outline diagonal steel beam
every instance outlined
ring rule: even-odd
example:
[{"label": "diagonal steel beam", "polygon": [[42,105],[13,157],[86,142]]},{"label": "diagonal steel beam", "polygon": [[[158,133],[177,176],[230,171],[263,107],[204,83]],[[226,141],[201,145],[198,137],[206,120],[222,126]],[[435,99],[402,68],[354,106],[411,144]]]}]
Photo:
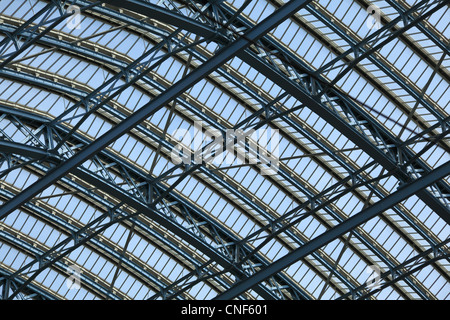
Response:
[{"label": "diagonal steel beam", "polygon": [[[50,13],[55,9],[55,4],[52,2],[39,11],[36,15],[26,22],[12,34],[1,42],[0,43],[0,59],[4,59],[0,63],[0,69],[2,69],[27,49],[30,47],[38,40],[48,33],[74,13],[62,11],[60,17],[55,17]],[[1,55],[3,50],[8,45],[9,41],[17,38],[21,33],[27,29],[32,22],[43,15],[43,19],[31,28],[36,35],[27,39],[24,44],[11,53],[5,55]],[[92,8],[100,4],[102,2],[98,1],[79,8],[81,13]],[[48,26],[44,28],[45,25],[49,25]]]},{"label": "diagonal steel beam", "polygon": [[[322,258],[319,256],[315,257],[320,260]],[[223,188],[227,188],[227,186],[223,186]],[[221,182],[220,181],[216,182],[220,184]],[[251,206],[251,201],[249,205]],[[264,215],[264,211],[262,214]],[[281,229],[277,229],[278,231]],[[260,230],[262,231],[261,228]],[[231,192],[233,192],[232,190]],[[273,233],[272,235],[274,235]],[[334,188],[333,187],[333,189],[334,189]],[[319,199],[320,199],[320,198],[319,197]],[[316,208],[317,208],[317,207],[316,206]],[[363,240],[363,242],[364,242],[364,241]],[[241,259],[241,261],[242,261],[242,260]],[[389,262],[388,263],[389,265]],[[327,265],[327,267],[328,267],[328,266]],[[345,283],[345,280],[344,281]]]},{"label": "diagonal steel beam", "polygon": [[[12,272],[0,266],[0,282],[4,282],[2,289],[0,293],[0,300],[5,300],[8,296],[11,289],[13,290],[17,287],[20,286],[23,281],[22,279],[14,279],[14,281],[10,280],[10,276],[12,275]],[[57,300],[57,297],[37,286],[32,284],[26,288],[23,293],[28,297],[34,297],[34,300]]]},{"label": "diagonal steel beam", "polygon": [[[151,219],[157,221],[159,225],[165,226],[165,222],[172,220],[167,218],[167,215],[157,213],[154,204],[159,201],[150,202],[150,200],[142,202],[137,199],[132,202],[128,203],[134,196],[128,194],[128,191],[113,184],[109,184],[96,174],[88,171],[87,169],[79,170],[83,167],[71,171],[83,181],[87,181],[97,189],[99,189],[108,194],[117,196],[117,199],[121,199],[132,207],[137,203],[142,203],[141,207],[137,208],[137,213],[145,215]],[[210,228],[212,233],[211,237],[216,239],[217,244],[224,243],[235,243],[239,241],[226,230],[206,217],[199,217],[196,209],[186,203],[182,205],[189,211],[195,215],[194,220],[205,222],[202,227]],[[233,272],[237,272],[236,275],[239,278],[246,274],[241,263],[238,269],[234,270],[234,258],[210,246],[208,242],[202,247],[198,247],[199,250],[219,263],[227,270],[231,268]],[[31,153],[39,158],[45,157],[48,147],[41,150],[32,146],[24,145],[22,149],[22,143],[16,143],[10,142],[8,150],[20,155],[29,156]],[[178,227],[174,229],[168,228],[175,234],[186,240],[186,242],[194,246],[199,240],[202,244],[204,241],[203,236],[201,239],[188,228],[175,222],[168,227],[177,225]],[[281,281],[281,283],[288,283],[292,288],[293,294],[302,297],[309,297],[304,292],[288,279],[284,278],[276,281]],[[271,295],[269,291],[262,287],[255,290],[263,297],[273,300],[275,296]],[[115,163],[125,165],[120,159],[106,155],[107,151],[103,150],[101,153],[106,156],[107,162],[111,163],[111,161]],[[250,265],[261,264],[265,265],[269,263],[261,257],[255,257]],[[83,144],[88,142],[82,139],[75,134],[72,138],[72,142],[78,145],[79,143]],[[32,113],[26,115],[22,110],[21,115],[35,124],[36,119]],[[50,267],[50,264],[43,266],[28,278],[26,285],[31,279],[45,268]],[[16,110],[0,106],[0,110],[17,114]],[[170,193],[170,197],[177,202],[182,202],[180,197]],[[134,174],[141,177],[147,176],[142,172],[132,170]],[[39,122],[44,123],[49,123],[49,119],[40,118]],[[53,162],[57,163],[61,161],[63,157],[55,157]],[[69,130],[54,126],[55,131],[60,130],[66,132]],[[165,142],[161,141],[169,150],[173,148]],[[38,171],[47,171],[48,169],[37,167]],[[102,203],[102,199],[95,198],[94,201]],[[245,246],[239,246],[240,249],[250,250]],[[68,180],[63,177],[61,181],[66,184]],[[146,212],[142,207],[144,205],[150,209]],[[25,271],[29,265],[25,265],[21,268]],[[155,138],[148,131],[147,136]],[[123,219],[133,219],[129,216]],[[157,220],[160,215],[163,220]],[[164,187],[161,191],[167,192]],[[25,207],[31,204],[26,202]],[[58,137],[62,135],[55,132]],[[88,194],[91,198],[94,194]],[[107,189],[111,187],[113,191]],[[191,238],[186,238],[189,234]],[[79,241],[77,245],[82,245]],[[222,240],[218,242],[219,237]],[[89,236],[93,237],[94,233]],[[199,169],[204,171],[204,168]],[[159,198],[163,197],[160,194]],[[114,221],[110,223],[118,222]]]},{"label": "diagonal steel beam", "polygon": [[353,299],[365,299],[391,285],[404,279],[409,275],[414,273],[427,266],[440,260],[449,259],[450,257],[450,250],[448,246],[450,242],[450,238],[447,238],[446,240],[415,256],[402,263],[394,268],[380,274],[379,279],[383,283],[377,288],[369,288],[367,281],[363,284],[351,292],[349,292],[342,296],[337,298],[338,301],[352,296]]},{"label": "diagonal steel beam", "polygon": [[[239,52],[237,56],[249,65],[271,80],[296,99],[300,101],[327,122],[331,124],[340,132],[380,164],[386,170],[390,171],[401,165],[388,156],[383,149],[376,145],[356,128],[349,124],[342,115],[338,114],[321,101],[320,97],[306,91],[302,86],[252,51],[247,49]],[[424,19],[444,6],[446,1],[434,1],[432,8],[413,21],[398,30],[393,34],[389,34],[389,28],[385,26],[373,34],[370,38],[365,39],[365,43],[376,40],[380,37],[380,41],[363,55],[359,55],[355,61],[359,61],[364,56],[372,53],[375,49],[380,47],[398,35],[408,30]],[[377,131],[377,135],[388,145],[396,142],[395,138],[383,128],[378,125],[375,121],[356,106],[354,102],[350,101],[333,90],[332,97],[338,98],[339,102],[354,113],[356,118],[361,118],[368,121],[368,129]],[[418,194],[419,198],[441,217],[446,223],[450,225],[450,212],[448,207],[427,190],[421,190]],[[286,55],[292,66],[297,72],[311,74],[312,70],[306,70],[293,55],[285,51],[283,47],[266,37],[265,39],[272,47]],[[395,175],[402,183],[408,183],[411,179],[406,169],[402,167]],[[147,10],[151,11],[146,2],[135,0],[132,5],[141,10]],[[429,168],[419,161],[411,167],[417,166],[425,172],[429,172]],[[200,32],[205,36],[210,35],[211,31],[210,26],[205,26]],[[418,8],[427,5],[423,0],[407,12],[414,12]],[[333,89],[329,82],[325,82],[321,79],[316,79],[328,89]],[[439,181],[439,186],[445,190],[449,188],[446,183]],[[183,23],[185,24],[195,19],[185,17]],[[128,6],[128,0],[119,6],[121,7]],[[184,25],[186,29],[190,31],[191,26]],[[401,21],[402,15],[394,20]],[[408,149],[403,151],[409,153]],[[242,19],[238,21],[244,23]]]},{"label": "diagonal steel beam", "polygon": [[318,236],[303,246],[293,251],[251,276],[236,283],[232,288],[218,296],[214,299],[221,300],[228,300],[250,289],[268,277],[281,271],[297,261],[303,258],[351,230],[386,211],[396,204],[404,200],[438,180],[442,179],[450,174],[450,161],[449,161],[425,175],[410,184],[405,186],[387,197],[379,201],[376,205],[364,210],[348,219],[342,223]]},{"label": "diagonal steel beam", "polygon": [[43,178],[37,181],[19,194],[14,198],[3,205],[0,209],[0,219],[4,219],[8,215],[36,195],[104,148],[138,124],[150,116],[177,97],[224,63],[236,55],[269,31],[274,28],[312,0],[293,0],[276,11],[250,30],[244,35],[229,45],[221,49],[216,55],[169,88],[163,93],[142,107],[128,118],[118,125],[111,129],[70,159],[48,172]]}]

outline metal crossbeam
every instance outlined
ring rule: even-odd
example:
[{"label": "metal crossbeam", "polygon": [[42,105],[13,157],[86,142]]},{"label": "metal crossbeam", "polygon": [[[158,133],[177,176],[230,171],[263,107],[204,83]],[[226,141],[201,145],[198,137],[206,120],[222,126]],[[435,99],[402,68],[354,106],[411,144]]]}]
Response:
[{"label": "metal crossbeam", "polygon": [[[12,290],[16,290],[24,281],[20,279],[14,279],[14,281],[10,279],[12,272],[1,267],[0,268],[0,300],[6,300]],[[57,300],[57,297],[53,295],[45,290],[31,283],[20,295],[21,299],[40,300]]]},{"label": "metal crossbeam", "polygon": [[433,263],[450,257],[450,251],[449,247],[450,239],[444,241],[421,253],[416,256],[411,258],[397,266],[379,275],[378,286],[372,288],[368,286],[368,282],[366,282],[354,290],[336,299],[341,300],[350,297],[353,299],[366,299],[385,288],[397,282],[402,281],[406,277]]},{"label": "metal crossbeam", "polygon": [[213,71],[218,67],[227,61],[260,37],[289,17],[292,14],[310,1],[304,0],[297,0],[290,2],[275,12],[259,24],[247,32],[245,37],[240,38],[228,46],[223,49],[204,64],[193,71],[184,78],[179,81],[149,103],[143,106],[120,124],[111,129],[77,154],[59,166],[53,169],[42,178],[30,186],[0,208],[0,219],[4,219],[9,214],[19,207],[24,203],[59,179],[104,148],[112,142],[151,115]]},{"label": "metal crossbeam", "polygon": [[216,297],[219,300],[229,300],[251,288],[271,275],[281,271],[297,261],[303,258],[334,240],[338,237],[352,230],[358,226],[379,215],[393,206],[398,203],[417,193],[424,188],[436,181],[444,178],[450,174],[450,162],[447,162],[413,182],[401,188],[387,197],[379,201],[377,204],[354,215],[345,221],[315,238],[303,246],[284,256],[250,277],[237,282],[232,288]]},{"label": "metal crossbeam", "polygon": [[[12,34],[8,34],[8,36],[0,42],[0,61],[0,70],[3,69],[17,57],[42,37],[54,29],[54,28],[73,14],[72,12],[67,12],[56,5],[56,2],[52,1],[39,11]],[[101,4],[101,1],[88,4],[78,9],[83,12]],[[25,42],[19,45],[19,39],[24,31],[31,31],[32,36],[24,38]],[[4,53],[12,41],[16,49],[4,55]],[[54,15],[55,9],[59,9],[60,15]]]},{"label": "metal crossbeam", "polygon": [[[260,41],[266,41],[277,51],[276,60],[279,53],[283,53],[285,61],[289,61],[293,74],[291,78],[281,71],[271,60],[262,58],[256,53],[250,50],[241,51],[237,56],[270,79],[279,86],[336,128],[340,132],[389,171],[399,166],[403,169],[396,173],[396,178],[405,184],[412,179],[397,158],[398,153],[406,159],[412,155],[409,149],[390,150],[389,154],[385,154],[384,146],[399,145],[394,137],[351,100],[346,97],[340,92],[335,90],[324,79],[314,78],[314,72],[304,65],[300,60],[269,38],[263,37]],[[445,1],[438,1],[428,4],[422,1],[394,20],[399,22],[404,15],[424,7],[431,9],[424,12],[414,20],[408,20],[408,24],[395,31],[395,34],[400,34],[411,28],[430,15],[445,6]],[[445,221],[450,224],[450,211],[445,204],[427,190],[421,190],[418,194],[419,198],[423,201]],[[377,146],[356,128],[349,124],[348,120],[342,114],[330,108],[326,102],[331,100],[343,109],[347,117],[357,119],[365,119],[364,124],[360,124],[361,130],[368,129],[381,142],[381,146]],[[375,47],[381,46],[392,39],[387,25],[372,34],[370,39],[366,39],[364,43],[371,43],[374,47],[366,51],[366,55],[372,53]],[[318,92],[305,90],[305,87],[314,88],[318,85],[328,89],[320,93],[326,93],[328,100],[323,101],[316,96]],[[417,161],[411,165],[412,171],[429,172],[429,168],[423,162]],[[450,188],[444,181],[437,181],[438,187],[443,189],[442,194],[450,194]],[[150,10],[144,2],[136,0],[134,4],[135,8],[139,5],[140,10]],[[311,79],[300,79],[299,83],[292,79],[306,73]],[[210,34],[206,27],[198,32],[205,34]],[[185,28],[190,28],[186,24],[193,19],[185,17]],[[302,82],[311,81],[303,87]],[[264,56],[271,56],[269,50]],[[239,16],[239,22],[245,23]],[[361,55],[355,61],[360,59]],[[416,166],[419,170],[414,169]]]},{"label": "metal crossbeam", "polygon": [[[213,258],[225,268],[237,273],[240,278],[247,273],[242,270],[233,267],[234,254],[231,252],[231,257],[227,257],[227,250],[219,250],[212,248],[208,242],[205,242],[203,234],[199,236],[172,218],[169,219],[155,208],[155,204],[160,202],[162,195],[159,193],[157,199],[149,199],[148,201],[144,198],[131,195],[129,191],[122,188],[114,184],[114,179],[106,180],[102,179],[99,175],[82,167],[74,170],[73,174],[83,180],[88,182],[98,189],[122,200],[137,210],[137,214],[143,214],[156,221],[161,225],[165,226],[175,234],[186,240],[186,242],[195,247],[198,242],[202,243],[202,246],[196,248]],[[203,221],[209,224],[202,226],[211,228],[211,233],[210,237],[216,240],[219,239],[224,242],[237,243],[238,239],[207,217],[202,216],[197,209],[186,203],[182,206],[196,216],[194,219]],[[131,167],[119,159],[112,156],[107,151],[103,150],[101,155],[105,159],[107,163],[112,163],[123,166],[119,171],[128,171],[139,178],[144,181],[146,175]],[[32,149],[34,153],[41,158],[46,154],[45,149],[40,152],[34,148],[26,147],[22,149],[19,144],[15,144],[16,149],[13,152],[20,154],[29,154],[27,150]],[[134,217],[134,215],[126,215],[102,225],[102,229],[110,226],[111,224],[120,222],[124,219],[128,220]],[[173,195],[163,188],[161,192],[172,198],[171,202],[180,203],[184,202],[181,198]],[[301,297],[308,297],[301,290],[297,289],[295,284],[290,283],[293,293]],[[266,265],[269,263],[260,257],[255,256],[250,264],[259,264]],[[83,237],[83,242],[79,242],[72,248],[75,249],[96,235],[91,233],[88,237]],[[37,119],[31,114],[28,115],[21,111],[20,116],[29,118],[32,123],[36,123]],[[267,292],[258,290],[265,298],[274,298]],[[147,136],[155,138],[153,133],[149,131],[145,131]],[[33,276],[37,276],[39,272],[45,270],[43,265]],[[80,138],[73,134],[72,142]],[[69,183],[70,181],[63,177],[62,183]],[[50,260],[45,267],[49,267],[54,260]],[[53,160],[56,164],[62,160],[58,158]],[[91,141],[80,142],[76,144],[87,144]],[[44,119],[39,119],[42,123],[49,122]],[[45,171],[49,169],[38,168],[39,171]],[[87,193],[87,196],[93,197],[93,193]],[[289,282],[284,279],[279,279],[284,283]],[[166,145],[168,142],[161,141],[162,144]],[[53,127],[54,130],[63,128]],[[6,112],[10,109],[2,108]],[[18,113],[11,109],[11,113]],[[242,249],[249,250],[242,245]],[[134,206],[138,203],[140,203],[139,207]],[[58,137],[62,135],[55,132]],[[165,146],[169,149],[173,148],[170,146]],[[165,222],[172,223],[167,226]],[[150,184],[156,183],[157,179],[156,180]],[[94,199],[101,202],[101,199]],[[145,206],[147,210],[142,209]]]},{"label": "metal crossbeam", "polygon": [[[105,139],[104,145],[98,145],[98,149],[96,150],[91,150],[91,155],[84,154],[88,157],[84,159],[88,159],[91,158],[93,163],[97,164],[99,168],[99,174],[102,173],[108,174],[107,168],[103,166],[101,160],[96,154],[96,152],[98,152],[108,144]],[[143,196],[141,192],[140,185],[135,183],[135,182],[132,177],[127,173],[129,172],[124,171],[123,174],[124,177],[127,176],[127,182],[136,193],[141,194],[137,196],[142,199],[142,195]],[[209,33],[217,35],[219,32],[218,39],[223,39],[223,43],[228,43],[226,42],[233,38],[231,37],[228,38],[224,35],[227,33],[223,31],[224,30],[218,31],[216,29],[215,33]],[[196,21],[195,19],[191,19],[191,18],[186,19],[184,18],[180,19],[181,15],[178,14],[177,17],[183,22],[175,22],[178,23],[183,23],[187,29],[192,27],[191,22],[192,21]],[[195,228],[194,229],[202,236],[203,236],[200,232],[200,230],[197,225],[195,221],[191,216],[187,215],[186,216]],[[210,32],[209,25],[208,27],[197,25],[197,32]],[[400,173],[399,177],[402,177],[403,181],[413,181],[411,178],[402,173]],[[241,50],[238,54],[239,56],[243,55],[247,55],[249,52],[251,56],[254,52],[250,50],[244,51]],[[436,206],[433,208],[438,208],[436,202],[433,202],[433,197],[429,197],[428,200],[427,204],[433,204],[430,206]],[[401,170],[405,170],[406,169],[408,165],[412,165],[412,162],[407,160],[402,165]],[[8,150],[10,150],[16,146],[12,145],[4,144],[3,146]],[[24,151],[25,152],[29,152],[29,156],[31,153],[35,151],[30,148],[26,147],[25,146]],[[169,10],[163,10],[167,13],[169,11],[170,15],[165,14],[167,17],[172,16],[173,16],[173,12],[170,12]],[[234,14],[232,19],[238,19],[239,15],[238,14]],[[82,169],[81,168],[79,169],[74,169],[73,173],[74,172],[78,174],[78,170]],[[171,296],[171,294],[168,290],[165,294],[166,295]],[[137,4],[133,4],[136,6],[140,5],[139,2],[141,1],[133,1],[139,3]],[[167,196],[170,192],[166,193],[165,194],[163,190],[163,195]],[[446,212],[444,211],[441,206],[441,214]],[[356,118],[357,118],[358,115],[353,114],[352,116]],[[46,36],[42,36],[38,39],[44,39],[45,37]],[[105,176],[107,181],[112,179]],[[226,50],[228,46],[224,46],[223,50]],[[38,156],[38,152],[35,152],[34,156]],[[390,158],[385,156],[386,159],[393,161]],[[129,123],[131,129],[133,126],[133,124]],[[137,118],[136,120],[135,126],[138,122],[139,123]],[[411,159],[415,159],[414,155],[413,154]],[[60,178],[64,176],[65,175],[63,172]],[[111,138],[110,142],[115,140],[113,139],[115,138]],[[424,176],[430,174],[425,172]],[[160,195],[159,199],[163,198],[164,197]],[[73,156],[74,157],[78,156],[77,155],[78,154],[72,153],[76,155]],[[82,160],[78,160],[81,161],[77,164],[81,164]],[[172,94],[175,96],[178,94],[174,93]],[[59,179],[57,178],[53,181],[54,182]],[[130,130],[129,128],[127,129],[124,128],[124,130]],[[83,150],[79,152],[85,152],[85,150]],[[45,156],[47,157],[50,155],[46,154]],[[445,190],[445,186],[441,189]],[[442,190],[438,189],[439,193]],[[254,44],[254,41],[250,41],[249,43],[253,42]],[[260,58],[264,55],[262,55],[258,57]],[[314,79],[313,82],[317,80],[318,79]],[[403,143],[402,145],[402,149],[404,147]],[[27,201],[25,200],[24,199],[25,202],[21,203],[23,204]],[[153,107],[158,108],[156,105]],[[214,23],[210,25],[214,26]],[[264,50],[260,51],[264,53]],[[219,51],[220,54],[223,51]],[[171,98],[167,98],[169,99],[173,99],[173,97]],[[350,110],[350,114],[352,111],[354,110]],[[395,166],[398,163],[394,163]],[[424,195],[423,198],[427,198]],[[246,45],[242,45],[244,46],[248,45],[247,43]],[[217,65],[216,67],[215,71],[216,69],[217,71]],[[190,86],[186,84],[187,87]],[[267,113],[267,109],[266,109],[266,115]],[[49,182],[50,185],[52,182]],[[313,93],[313,97],[314,99],[314,95]],[[118,134],[118,130],[116,133]],[[441,193],[441,197],[442,195],[442,191]],[[448,215],[448,211],[447,209],[447,213]],[[173,22],[174,20],[170,21]],[[397,148],[401,149],[400,147]],[[190,168],[193,170],[195,169]],[[169,101],[171,100],[166,100]],[[127,131],[122,131],[125,132]],[[43,156],[45,155],[40,155]],[[392,161],[391,164],[392,166]],[[177,180],[180,181],[182,180]]]}]

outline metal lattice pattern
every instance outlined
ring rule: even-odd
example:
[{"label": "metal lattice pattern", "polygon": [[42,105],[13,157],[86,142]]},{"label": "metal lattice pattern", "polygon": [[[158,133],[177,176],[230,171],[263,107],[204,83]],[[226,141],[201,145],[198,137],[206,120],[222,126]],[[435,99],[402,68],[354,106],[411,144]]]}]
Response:
[{"label": "metal lattice pattern", "polygon": [[450,9],[447,1],[336,1],[280,0],[203,1],[197,0],[19,1],[0,1],[0,293],[4,299],[450,299],[450,185],[449,142],[450,78]]}]

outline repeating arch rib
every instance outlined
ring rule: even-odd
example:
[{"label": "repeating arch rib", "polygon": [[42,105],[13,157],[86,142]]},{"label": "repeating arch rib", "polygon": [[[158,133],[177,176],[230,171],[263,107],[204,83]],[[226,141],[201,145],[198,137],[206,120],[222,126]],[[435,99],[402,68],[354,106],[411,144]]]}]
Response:
[{"label": "repeating arch rib", "polygon": [[[37,0],[22,4],[5,1],[0,6],[0,283],[2,299],[65,299],[75,297],[110,299],[324,299],[448,299],[449,264],[448,246],[450,217],[449,158],[448,74],[449,42],[445,36],[447,7],[445,1],[383,2],[379,28],[369,29],[364,20],[369,18],[368,2],[356,0],[352,7],[335,9],[326,1],[236,1],[171,0],[165,1],[71,1],[80,14],[82,27],[68,28],[72,15],[66,2]],[[249,137],[241,139],[237,130],[277,130],[276,148],[267,153]],[[72,279],[70,266],[81,269],[81,292],[65,286],[65,279]],[[375,266],[380,270],[381,287],[371,288],[366,271]],[[265,171],[263,163],[278,151],[276,170]],[[236,162],[215,161],[218,145]],[[213,132],[214,141],[195,145],[200,122],[202,138]],[[172,152],[182,145],[182,158],[189,161],[175,161]]]}]

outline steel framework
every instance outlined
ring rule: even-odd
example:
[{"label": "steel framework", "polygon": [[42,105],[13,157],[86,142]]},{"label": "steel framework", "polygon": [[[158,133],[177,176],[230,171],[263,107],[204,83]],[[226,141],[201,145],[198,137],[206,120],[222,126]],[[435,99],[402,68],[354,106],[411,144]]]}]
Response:
[{"label": "steel framework", "polygon": [[450,295],[450,172],[449,115],[450,79],[449,2],[445,0],[352,2],[297,0],[213,1],[209,0],[45,1],[0,1],[0,292],[2,299],[294,299],[449,299]]}]

